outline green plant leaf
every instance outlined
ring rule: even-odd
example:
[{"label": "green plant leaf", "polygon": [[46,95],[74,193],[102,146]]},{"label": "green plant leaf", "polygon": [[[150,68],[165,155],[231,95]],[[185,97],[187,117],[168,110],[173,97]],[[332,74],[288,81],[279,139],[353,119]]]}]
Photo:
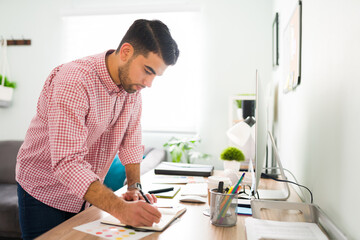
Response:
[{"label": "green plant leaf", "polygon": [[245,159],[245,157],[242,151],[239,149],[235,147],[229,147],[225,149],[224,149],[221,154],[220,157],[222,160],[229,160],[244,161]]},{"label": "green plant leaf", "polygon": [[182,154],[183,154],[182,151],[177,148],[174,148],[174,150],[170,152],[171,156],[173,162],[181,162]]},{"label": "green plant leaf", "polygon": [[[193,155],[194,151],[192,151],[196,148],[197,144],[201,142],[201,138],[198,136],[193,136],[195,137],[187,138],[181,138],[171,137],[167,142],[163,144],[163,147],[167,149],[169,152],[171,156],[173,162],[180,162],[183,160],[188,163],[191,163],[191,159]],[[210,156],[208,155],[206,154],[206,156]]]},{"label": "green plant leaf", "polygon": [[[12,82],[8,80],[7,76],[5,76],[4,79],[4,86],[7,87],[14,88],[14,90],[17,86],[15,82]],[[0,85],[2,85],[3,77],[4,76],[0,75]]]},{"label": "green plant leaf", "polygon": [[238,108],[242,108],[242,100],[235,100]]}]

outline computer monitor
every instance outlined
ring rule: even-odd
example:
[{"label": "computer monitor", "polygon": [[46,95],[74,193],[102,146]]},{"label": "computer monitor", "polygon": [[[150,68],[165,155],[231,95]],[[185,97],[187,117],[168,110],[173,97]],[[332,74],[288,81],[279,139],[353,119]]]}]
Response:
[{"label": "computer monitor", "polygon": [[255,160],[255,182],[253,191],[252,191],[254,195],[259,197],[259,199],[278,200],[286,200],[289,196],[290,192],[287,182],[282,189],[276,190],[271,190],[259,189],[259,184],[263,170],[265,161],[268,138],[269,136],[275,158],[275,159],[279,167],[281,177],[285,180],[285,176],[276,145],[273,137],[267,126],[268,120],[267,112],[268,100],[268,96],[269,90],[265,81],[260,78],[258,69],[256,72],[256,103],[255,118],[256,122],[255,127],[255,140],[256,144],[255,149],[256,149]]}]

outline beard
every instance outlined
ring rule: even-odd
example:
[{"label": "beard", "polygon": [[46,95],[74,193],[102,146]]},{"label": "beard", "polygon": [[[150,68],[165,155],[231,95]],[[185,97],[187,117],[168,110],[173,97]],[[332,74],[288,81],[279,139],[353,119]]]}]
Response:
[{"label": "beard", "polygon": [[129,72],[130,62],[132,61],[128,61],[124,66],[118,68],[118,75],[120,82],[120,84],[126,92],[131,93],[133,93],[137,91],[137,89],[134,89],[133,86],[135,85],[131,84],[131,80],[129,77]]},{"label": "beard", "polygon": [[131,83],[133,82],[131,78],[129,77],[129,73],[130,65],[132,61],[132,59],[131,59],[123,66],[118,68],[118,75],[120,82],[120,84],[127,93],[134,93],[139,90],[140,90],[145,87],[146,86],[144,86],[140,84],[135,84]]}]

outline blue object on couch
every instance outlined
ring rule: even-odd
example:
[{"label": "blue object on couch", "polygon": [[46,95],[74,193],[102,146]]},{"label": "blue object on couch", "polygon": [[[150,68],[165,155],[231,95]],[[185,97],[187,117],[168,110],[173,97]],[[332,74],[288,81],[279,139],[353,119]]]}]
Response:
[{"label": "blue object on couch", "polygon": [[104,180],[104,184],[109,188],[115,191],[123,187],[124,183],[126,177],[125,168],[122,164],[118,156],[119,155],[116,155],[112,163],[106,176]]},{"label": "blue object on couch", "polygon": [[[125,168],[122,164],[117,154],[114,159],[104,180],[104,184],[108,187],[114,191],[118,190],[126,184],[126,175]],[[140,165],[140,174],[142,175],[149,171],[153,170],[159,163],[166,160],[166,151],[162,149],[150,148],[149,147],[144,150],[143,160]]]}]

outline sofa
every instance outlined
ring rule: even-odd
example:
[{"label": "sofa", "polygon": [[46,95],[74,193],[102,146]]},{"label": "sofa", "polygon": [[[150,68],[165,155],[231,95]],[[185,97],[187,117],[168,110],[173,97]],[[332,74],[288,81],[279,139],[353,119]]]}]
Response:
[{"label": "sofa", "polygon": [[0,170],[0,239],[21,238],[21,233],[19,223],[18,205],[17,194],[17,185],[15,179],[15,173],[16,159],[18,151],[23,141],[0,141],[0,161],[1,165]]},{"label": "sofa", "polygon": [[[17,185],[15,179],[15,170],[17,153],[23,141],[0,141],[0,160],[1,164],[0,171],[0,240],[7,239],[21,239],[21,233],[19,223],[17,192]],[[163,149],[150,148],[146,148],[141,166],[141,175],[151,170],[161,162],[166,160],[166,153]],[[121,169],[121,163],[120,170],[115,167],[114,169],[113,164],[119,166],[119,164],[115,164],[116,157],[105,179],[106,181],[116,183],[116,190],[124,185],[126,181],[125,176],[125,170],[122,174],[118,174]],[[114,170],[110,171],[112,167]]]}]

